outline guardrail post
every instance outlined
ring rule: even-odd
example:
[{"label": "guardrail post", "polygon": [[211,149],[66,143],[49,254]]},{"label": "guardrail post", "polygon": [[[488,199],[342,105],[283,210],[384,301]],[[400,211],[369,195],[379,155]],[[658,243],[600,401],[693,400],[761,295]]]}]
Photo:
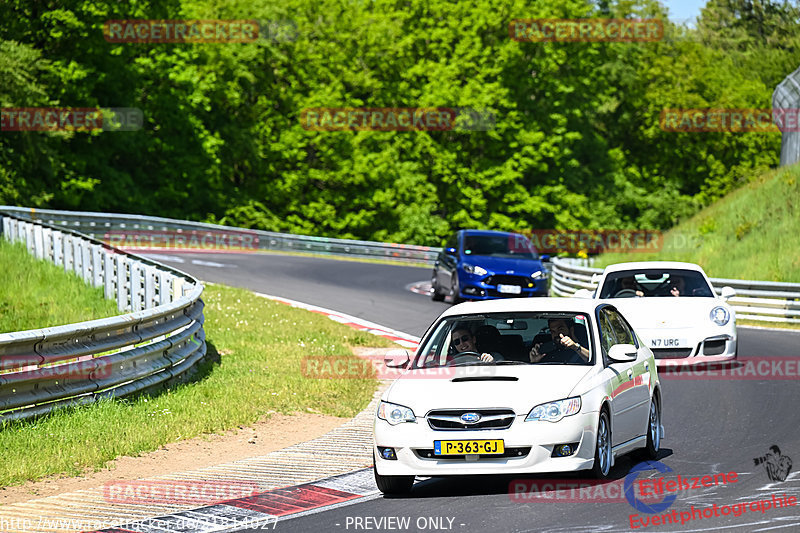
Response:
[{"label": "guardrail post", "polygon": [[107,251],[103,255],[104,266],[103,271],[103,275],[104,295],[106,299],[114,299],[115,295],[114,288],[115,290],[115,284],[114,255],[113,255]]},{"label": "guardrail post", "polygon": [[128,260],[122,254],[117,254],[115,257],[117,280],[116,284],[118,309],[123,312],[128,309],[128,290],[127,267]]},{"label": "guardrail post", "polygon": [[103,286],[103,259],[102,248],[100,245],[92,244],[91,246],[92,266],[92,283],[95,288]]},{"label": "guardrail post", "polygon": [[36,224],[33,228],[33,240],[34,256],[40,260],[44,258],[44,251],[43,232],[42,234],[43,227]]},{"label": "guardrail post", "polygon": [[162,270],[158,270],[158,288],[159,298],[158,305],[164,305],[170,303],[172,300],[171,296],[172,276],[168,273]]},{"label": "guardrail post", "polygon": [[91,254],[92,250],[91,246],[89,242],[82,239],[81,241],[82,259],[82,277],[86,283],[92,283],[92,258]]},{"label": "guardrail post", "polygon": [[73,239],[72,235],[68,234],[63,234],[63,264],[65,273],[68,273],[73,267],[74,254]]},{"label": "guardrail post", "polygon": [[26,223],[24,240],[26,248],[30,253],[35,253],[33,248],[34,240],[33,233],[34,235],[34,227],[32,223]]},{"label": "guardrail post", "polygon": [[143,281],[142,276],[142,266],[140,262],[136,261],[130,261],[130,288],[131,310],[134,312],[140,311],[144,308],[143,303],[143,294],[142,285]]},{"label": "guardrail post", "polygon": [[144,308],[147,309],[151,308],[157,305],[155,298],[155,273],[154,268],[146,265],[143,269],[144,271]]},{"label": "guardrail post", "polygon": [[53,262],[53,239],[52,230],[49,228],[44,228],[42,232],[43,238],[43,255],[46,260]]}]

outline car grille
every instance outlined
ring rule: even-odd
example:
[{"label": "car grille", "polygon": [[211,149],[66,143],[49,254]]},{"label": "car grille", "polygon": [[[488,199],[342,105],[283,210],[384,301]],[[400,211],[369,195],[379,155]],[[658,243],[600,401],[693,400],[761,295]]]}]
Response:
[{"label": "car grille", "polygon": [[[448,431],[457,430],[496,429],[505,429],[511,426],[516,415],[512,409],[478,409],[474,410],[462,409],[449,409],[447,410],[434,410],[428,413],[426,417],[431,428],[435,430]],[[476,423],[468,424],[463,422],[460,417],[466,413],[478,413],[482,418]]]},{"label": "car grille", "polygon": [[[479,458],[511,458],[524,457],[529,454],[531,447],[521,447],[505,448],[503,454],[478,454]],[[433,449],[416,449],[415,452],[418,457],[422,459],[451,460],[465,460],[466,455],[455,455],[439,456],[435,455]]]},{"label": "car grille", "polygon": [[692,348],[651,348],[652,351],[656,359],[679,358],[685,358],[689,356],[692,352]]},{"label": "car grille", "polygon": [[518,285],[527,288],[532,279],[523,276],[505,275],[492,275],[482,281],[488,285],[496,285],[500,284],[513,285]]},{"label": "car grille", "polygon": [[716,340],[712,341],[705,341],[703,345],[703,355],[717,355],[721,354],[725,351],[726,341],[724,340]]}]

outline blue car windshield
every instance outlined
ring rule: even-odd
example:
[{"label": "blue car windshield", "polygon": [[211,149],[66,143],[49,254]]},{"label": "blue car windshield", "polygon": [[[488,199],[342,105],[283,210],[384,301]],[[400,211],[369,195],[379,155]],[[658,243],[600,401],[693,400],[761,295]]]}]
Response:
[{"label": "blue car windshield", "polygon": [[473,255],[512,258],[539,259],[535,249],[531,243],[525,236],[517,234],[509,234],[507,235],[466,235],[464,243],[464,255]]}]

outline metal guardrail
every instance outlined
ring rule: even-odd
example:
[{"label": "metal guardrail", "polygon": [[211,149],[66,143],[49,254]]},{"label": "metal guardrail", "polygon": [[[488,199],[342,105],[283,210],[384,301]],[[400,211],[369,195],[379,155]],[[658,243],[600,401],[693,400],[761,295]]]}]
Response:
[{"label": "metal guardrail", "polygon": [[256,245],[258,250],[286,251],[366,257],[399,261],[433,263],[441,249],[436,247],[397,244],[345,239],[286,234],[259,230],[252,230],[228,226],[140,215],[43,210],[8,206],[0,206],[0,212],[6,212],[28,220],[40,220],[49,224],[74,229],[99,240],[105,240],[105,236],[110,232],[168,231],[187,232],[248,232],[257,236]]},{"label": "metal guardrail", "polygon": [[6,209],[0,209],[3,237],[10,242],[20,242],[37,257],[63,267],[66,272],[73,272],[96,287],[104,287],[105,296],[116,300],[120,311],[133,311],[121,316],[41,329],[0,334],[0,421],[24,419],[44,414],[64,406],[88,404],[107,397],[120,397],[166,385],[186,376],[206,355],[202,293],[203,288],[198,280],[180,271],[133,254],[124,253],[78,232],[9,216]]},{"label": "metal guardrail", "polygon": [[[771,322],[800,323],[800,283],[790,283],[710,278],[716,293],[721,294],[722,287],[729,286],[736,290],[737,295],[729,300],[735,311],[737,318]],[[592,281],[593,275],[602,273],[603,269],[590,267],[584,262],[554,257],[551,284],[551,293],[558,296],[570,296],[580,289],[594,290],[598,285]]]}]

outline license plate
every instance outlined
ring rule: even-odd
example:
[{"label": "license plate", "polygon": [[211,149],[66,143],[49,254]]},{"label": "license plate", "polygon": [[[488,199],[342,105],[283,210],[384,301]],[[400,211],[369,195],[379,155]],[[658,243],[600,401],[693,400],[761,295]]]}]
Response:
[{"label": "license plate", "polygon": [[454,455],[483,454],[498,455],[504,453],[504,440],[459,440],[457,441],[434,441],[434,455]]},{"label": "license plate", "polygon": [[499,284],[497,287],[498,292],[502,293],[515,294],[521,294],[522,287],[517,285],[509,285]]},{"label": "license plate", "polygon": [[651,340],[651,348],[662,348],[681,347],[685,347],[689,344],[686,339],[678,338],[656,338]]}]

